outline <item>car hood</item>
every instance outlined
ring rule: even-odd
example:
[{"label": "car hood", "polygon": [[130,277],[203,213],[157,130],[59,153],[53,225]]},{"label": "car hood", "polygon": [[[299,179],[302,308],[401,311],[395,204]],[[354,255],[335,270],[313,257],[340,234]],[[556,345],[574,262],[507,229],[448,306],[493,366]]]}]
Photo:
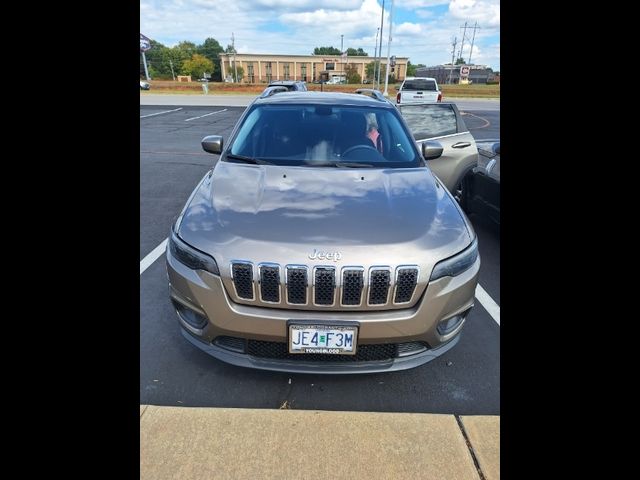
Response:
[{"label": "car hood", "polygon": [[413,263],[424,260],[425,255],[436,261],[460,251],[469,244],[471,235],[464,218],[449,195],[426,167],[406,169],[352,169],[239,164],[219,161],[214,170],[208,173],[197,188],[178,221],[178,233],[187,243],[215,257],[219,264],[241,259],[258,262],[269,261],[283,264],[309,261],[309,256],[314,251],[342,251],[341,262],[345,265]]}]

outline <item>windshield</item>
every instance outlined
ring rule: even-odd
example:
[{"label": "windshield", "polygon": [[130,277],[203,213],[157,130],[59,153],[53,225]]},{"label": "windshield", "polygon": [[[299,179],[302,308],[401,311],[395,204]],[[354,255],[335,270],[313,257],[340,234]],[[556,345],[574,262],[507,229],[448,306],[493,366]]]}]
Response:
[{"label": "windshield", "polygon": [[401,90],[416,90],[433,91],[437,91],[436,84],[434,80],[420,79],[414,79],[410,80],[406,80]]},{"label": "windshield", "polygon": [[292,166],[314,166],[396,168],[414,167],[419,165],[420,158],[413,139],[400,120],[396,109],[322,105],[284,105],[269,104],[254,106],[245,118],[231,147],[227,161],[247,161]]}]

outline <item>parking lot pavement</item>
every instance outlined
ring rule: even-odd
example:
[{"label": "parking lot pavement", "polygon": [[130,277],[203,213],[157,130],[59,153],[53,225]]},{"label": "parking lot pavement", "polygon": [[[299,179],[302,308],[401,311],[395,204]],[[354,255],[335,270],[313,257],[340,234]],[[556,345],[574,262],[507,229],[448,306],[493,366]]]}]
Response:
[{"label": "parking lot pavement", "polygon": [[[478,301],[470,314],[458,345],[441,357],[423,366],[408,371],[385,374],[330,376],[273,373],[240,368],[224,364],[190,345],[180,334],[176,317],[168,298],[164,260],[161,255],[140,276],[140,403],[153,405],[278,408],[286,402],[292,409],[309,409],[359,411],[422,412],[473,415],[500,415],[500,327]],[[228,137],[243,108],[226,107],[227,111],[211,114],[222,109],[214,107],[184,107],[179,110],[152,116],[145,115],[176,109],[177,106],[141,107],[140,132],[141,149],[140,166],[140,259],[144,258],[166,238],[173,218],[177,215],[195,186],[218,158],[201,150],[200,141],[204,135],[219,134]],[[471,220],[478,234],[481,259],[480,283],[499,305],[499,232],[472,216]],[[499,120],[496,114],[490,123],[499,130]],[[494,131],[484,126],[482,134],[495,135]],[[473,112],[480,117],[488,117],[492,112]],[[468,123],[470,130],[485,123],[479,120],[477,124]]]}]

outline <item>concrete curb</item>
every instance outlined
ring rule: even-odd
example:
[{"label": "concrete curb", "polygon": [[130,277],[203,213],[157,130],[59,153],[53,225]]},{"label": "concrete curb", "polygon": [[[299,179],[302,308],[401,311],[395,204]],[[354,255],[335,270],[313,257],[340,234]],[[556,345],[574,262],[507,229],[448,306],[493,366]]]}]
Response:
[{"label": "concrete curb", "polygon": [[[492,463],[493,452],[499,452],[499,417],[464,417],[465,427],[470,424],[470,448],[455,416],[425,414],[214,408],[141,406],[140,433],[140,478],[144,479],[279,478],[312,478],[353,479],[361,478],[394,479],[406,477],[433,480],[482,479],[493,480],[499,478],[498,464]],[[479,472],[472,452],[482,452],[480,466],[487,465],[490,476]],[[493,435],[475,434],[491,423]],[[487,419],[477,424],[475,418]]]}]

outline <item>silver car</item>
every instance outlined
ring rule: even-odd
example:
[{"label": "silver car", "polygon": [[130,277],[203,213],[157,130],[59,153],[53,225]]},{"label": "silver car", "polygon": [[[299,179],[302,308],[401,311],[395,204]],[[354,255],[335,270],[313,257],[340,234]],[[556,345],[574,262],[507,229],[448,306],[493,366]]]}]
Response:
[{"label": "silver car", "polygon": [[288,92],[256,99],[244,112],[226,143],[221,136],[208,136],[201,142],[205,151],[220,155],[219,160],[198,184],[172,228],[166,254],[170,294],[183,334],[192,344],[222,361],[241,366],[277,371],[323,373],[361,373],[399,370],[415,367],[442,355],[456,344],[473,304],[480,266],[476,234],[461,209],[444,185],[449,179],[435,177],[428,166],[442,157],[443,145],[427,141],[418,146],[395,105],[358,94],[306,92]]}]

